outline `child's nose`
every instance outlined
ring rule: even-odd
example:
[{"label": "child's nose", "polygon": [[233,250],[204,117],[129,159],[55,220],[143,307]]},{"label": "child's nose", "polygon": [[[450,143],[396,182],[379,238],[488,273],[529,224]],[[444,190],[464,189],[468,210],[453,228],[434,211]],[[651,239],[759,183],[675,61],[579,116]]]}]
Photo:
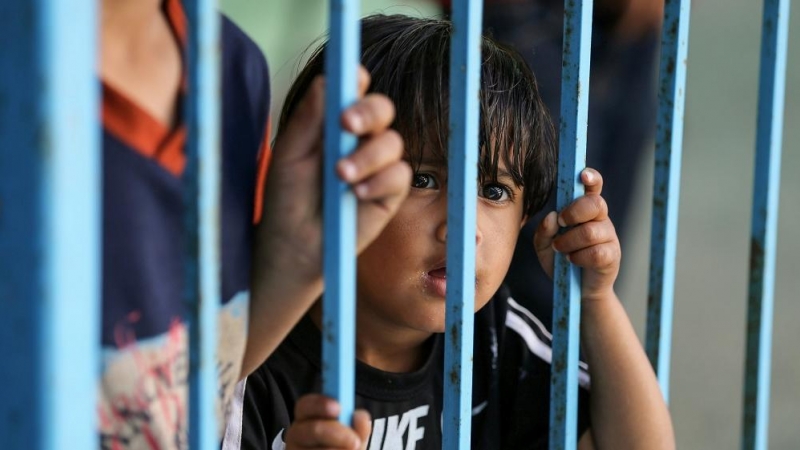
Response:
[{"label": "child's nose", "polygon": [[443,243],[446,243],[447,233],[447,227],[446,222],[443,222],[437,227],[436,232],[436,239]]},{"label": "child's nose", "polygon": [[[444,222],[437,227],[436,234],[436,239],[443,243],[446,243],[447,235],[447,226],[446,222]],[[476,234],[475,232],[476,240],[476,246],[482,242],[482,233],[480,227],[476,226]]]}]

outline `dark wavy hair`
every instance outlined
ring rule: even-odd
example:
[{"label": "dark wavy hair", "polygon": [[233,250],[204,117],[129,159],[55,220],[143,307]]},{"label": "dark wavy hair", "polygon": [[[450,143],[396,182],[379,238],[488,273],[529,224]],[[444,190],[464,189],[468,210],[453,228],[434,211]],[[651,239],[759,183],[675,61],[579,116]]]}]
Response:
[{"label": "dark wavy hair", "polygon": [[[430,152],[435,159],[447,160],[447,146],[449,130],[449,58],[453,23],[443,20],[414,18],[400,15],[374,15],[362,19],[362,63],[373,77],[369,91],[385,94],[394,102],[397,112],[393,127],[403,136],[408,160],[414,169],[418,168],[423,150]],[[534,75],[519,53],[484,36],[481,43],[482,59],[480,94],[479,178],[482,182],[495,180],[501,157],[516,186],[523,188],[524,211],[530,216],[543,207],[553,187],[557,168],[557,157],[554,146],[552,121],[539,94]],[[291,87],[282,111],[278,130],[279,134],[315,76],[323,72],[325,43],[315,50]]]}]

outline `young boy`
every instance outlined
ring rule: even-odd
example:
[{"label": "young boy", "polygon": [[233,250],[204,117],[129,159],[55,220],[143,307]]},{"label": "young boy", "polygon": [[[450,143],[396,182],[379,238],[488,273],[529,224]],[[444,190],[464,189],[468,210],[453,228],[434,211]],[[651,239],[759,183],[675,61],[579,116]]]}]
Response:
[{"label": "young boy", "polygon": [[[182,60],[187,24],[180,0],[101,0],[99,77],[102,81],[103,167],[102,365],[97,409],[100,447],[112,449],[187,448],[188,398],[187,312],[183,297],[183,183],[185,128],[180,112],[186,78]],[[270,154],[268,146],[269,79],[265,59],[254,43],[227,19],[221,18],[221,237],[221,278],[218,363],[220,408],[226,408],[236,382],[263,362],[294,324],[322,292],[320,254],[319,177],[323,88],[312,89],[274,148],[268,185],[260,193]],[[393,106],[382,94],[363,95],[369,80],[363,73],[360,100],[342,116],[344,127],[362,138],[360,147],[340,165],[342,177],[349,183],[371,187],[359,200],[360,243],[375,237],[409,190],[410,169],[402,160],[402,142],[388,126],[394,116]],[[258,227],[252,226],[255,217],[263,216]]]},{"label": "young boy", "polygon": [[[386,94],[398,106],[394,126],[405,139],[407,158],[414,170],[411,192],[387,227],[358,258],[357,305],[357,405],[370,413],[356,412],[352,429],[336,422],[337,403],[314,392],[320,391],[320,302],[316,303],[267,361],[239,385],[223,448],[295,449],[304,448],[441,449],[441,423],[446,275],[446,241],[448,65],[451,25],[442,21],[393,16],[373,16],[362,21],[362,61],[373,77],[372,90]],[[520,228],[544,204],[554,181],[557,157],[549,141],[550,123],[532,74],[518,55],[484,38],[481,89],[481,127],[476,244],[475,328],[472,445],[475,449],[513,449],[548,448],[551,336],[535,317],[512,300],[501,284],[510,262]],[[601,194],[602,180],[598,172],[587,168],[581,175],[587,193],[561,212],[545,216],[533,244],[544,267],[552,273],[553,251],[566,253],[571,262],[583,268],[582,338],[589,371],[582,370],[579,419],[580,449],[674,448],[671,422],[653,373],[613,288],[621,257],[618,241]],[[322,68],[323,52],[318,50],[300,74],[288,96],[282,118],[288,117]],[[559,226],[572,228],[558,236]],[[592,395],[589,401],[589,372]]]}]

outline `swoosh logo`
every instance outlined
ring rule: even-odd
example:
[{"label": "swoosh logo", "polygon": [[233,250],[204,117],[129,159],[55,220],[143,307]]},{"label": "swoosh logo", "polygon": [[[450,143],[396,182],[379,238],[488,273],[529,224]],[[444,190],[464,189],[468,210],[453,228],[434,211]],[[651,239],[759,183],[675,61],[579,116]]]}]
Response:
[{"label": "swoosh logo", "polygon": [[488,400],[487,400],[472,408],[472,416],[475,416],[479,414],[485,409],[488,404]]},{"label": "swoosh logo", "polygon": [[286,449],[286,445],[282,437],[285,429],[281,429],[273,441],[271,446],[271,450],[284,450]]}]

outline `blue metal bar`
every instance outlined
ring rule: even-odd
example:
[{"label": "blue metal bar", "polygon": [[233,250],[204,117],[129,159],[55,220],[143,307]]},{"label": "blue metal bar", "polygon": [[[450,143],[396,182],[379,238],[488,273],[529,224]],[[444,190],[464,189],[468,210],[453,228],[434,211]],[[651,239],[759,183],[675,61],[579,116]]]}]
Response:
[{"label": "blue metal bar", "polygon": [[450,132],[448,162],[447,216],[446,319],[443,429],[443,450],[470,449],[472,410],[473,339],[475,284],[475,258],[477,171],[479,147],[479,92],[480,86],[482,2],[477,0],[460,0],[453,3],[453,26],[450,67]]},{"label": "blue metal bar", "polygon": [[217,344],[217,321],[221,290],[220,285],[219,215],[220,193],[220,68],[219,19],[215,0],[188,0],[184,2],[188,25],[187,60],[189,89],[186,100],[187,146],[187,163],[184,174],[184,232],[186,237],[184,290],[186,302],[190,305],[189,334],[190,391],[189,404],[189,444],[192,449],[218,449],[217,425],[215,411],[218,389],[216,348]]},{"label": "blue metal bar", "polygon": [[[565,0],[565,7],[561,99],[560,143],[558,176],[557,209],[560,211],[585,192],[580,179],[580,172],[585,168],[587,133],[590,56],[590,49],[592,30],[592,0]],[[553,348],[550,417],[550,449],[575,449],[577,444],[578,373],[581,295],[580,269],[570,264],[563,254],[557,253],[554,272]]]},{"label": "blue metal bar", "polygon": [[342,130],[340,119],[343,110],[355,102],[357,95],[357,70],[360,52],[360,24],[358,19],[359,5],[358,0],[330,0],[330,39],[326,54],[326,105],[324,161],[324,254],[323,265],[325,284],[323,304],[323,393],[338,400],[341,407],[339,421],[351,425],[355,399],[355,301],[356,257],[356,199],[348,185],[340,180],[336,173],[335,166],[339,159],[354,151],[357,142],[355,136]]},{"label": "blue metal bar", "polygon": [[660,386],[665,400],[669,400],[669,385],[677,234],[679,191],[682,149],[684,112],[686,67],[688,43],[690,0],[667,0],[665,4],[660,67],[659,106],[656,140],[653,205],[651,232],[651,260],[650,264],[646,348],[647,354],[658,376]]},{"label": "blue metal bar", "polygon": [[99,109],[99,84],[95,75],[96,57],[97,1],[79,0],[70,2],[41,0],[3,3],[0,10],[0,57],[5,69],[0,72],[0,256],[0,297],[4,309],[0,317],[0,381],[0,440],[4,448],[56,449],[71,448],[95,448],[99,445],[95,417],[97,378],[99,374],[100,268],[100,199],[101,185]]},{"label": "blue metal bar", "polygon": [[746,450],[766,450],[768,441],[769,402],[771,371],[771,353],[774,298],[775,266],[780,175],[789,17],[790,0],[764,0],[759,91],[754,189],[752,213],[746,356],[742,448]]}]

